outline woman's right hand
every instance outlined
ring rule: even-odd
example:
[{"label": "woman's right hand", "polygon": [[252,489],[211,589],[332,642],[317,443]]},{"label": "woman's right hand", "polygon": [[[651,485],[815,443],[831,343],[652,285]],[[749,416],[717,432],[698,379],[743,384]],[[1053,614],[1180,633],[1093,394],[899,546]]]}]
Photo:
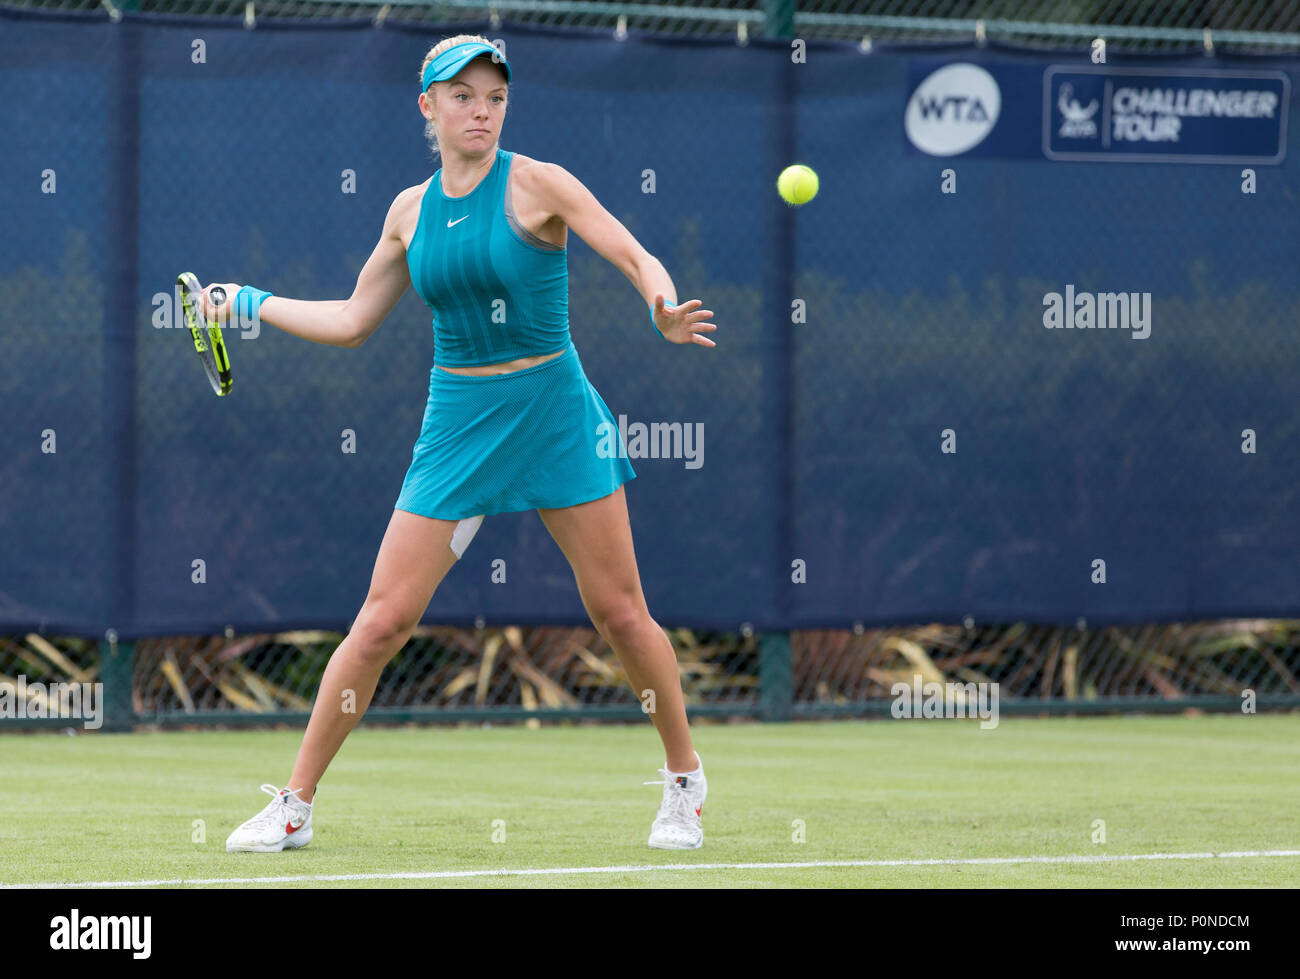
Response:
[{"label": "woman's right hand", "polygon": [[[203,315],[208,322],[226,323],[230,318],[236,294],[240,288],[239,284],[231,283],[213,283],[203,289],[202,293]],[[225,293],[223,300],[219,305],[212,302],[211,290],[220,287]]]}]

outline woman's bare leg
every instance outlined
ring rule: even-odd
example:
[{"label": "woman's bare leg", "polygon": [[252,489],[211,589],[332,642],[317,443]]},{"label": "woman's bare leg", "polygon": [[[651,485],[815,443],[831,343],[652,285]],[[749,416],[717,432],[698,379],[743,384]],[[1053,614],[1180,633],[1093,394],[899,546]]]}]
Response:
[{"label": "woman's bare leg", "polygon": [[650,716],[664,744],[669,770],[680,773],[694,772],[698,763],[689,730],[675,652],[668,637],[650,615],[643,594],[636,563],[624,491],[621,485],[613,494],[598,500],[566,508],[538,510],[539,515],[573,568],[581,598],[597,630],[612,645],[639,699],[646,700],[646,691],[653,691],[654,709]]},{"label": "woman's bare leg", "polygon": [[384,665],[402,648],[426,610],[435,590],[457,558],[449,545],[458,521],[436,520],[395,509],[379,550],[368,595],[349,633],[331,656],[320,685],[310,718],[288,785],[306,802],[312,801],[320,778],[369,705]]}]

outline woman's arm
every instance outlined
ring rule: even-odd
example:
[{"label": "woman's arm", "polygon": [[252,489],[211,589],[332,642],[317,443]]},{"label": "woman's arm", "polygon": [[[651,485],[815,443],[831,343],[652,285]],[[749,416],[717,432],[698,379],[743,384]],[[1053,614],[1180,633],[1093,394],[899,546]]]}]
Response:
[{"label": "woman's arm", "polygon": [[702,322],[713,315],[711,311],[699,309],[701,300],[691,300],[667,311],[662,302],[677,303],[675,286],[661,262],[643,248],[621,222],[608,212],[582,183],[565,169],[555,164],[542,164],[525,171],[535,176],[535,185],[531,188],[536,198],[546,202],[548,210],[559,217],[594,250],[622,271],[638,290],[650,308],[655,325],[666,339],[680,343],[692,342],[711,347],[717,344],[699,333],[716,330],[716,324]]},{"label": "woman's arm", "polygon": [[[379,242],[362,269],[351,297],[346,300],[309,301],[272,295],[264,300],[259,311],[260,321],[307,340],[337,346],[354,348],[359,346],[376,330],[410,285],[405,246],[400,238],[401,219],[407,213],[415,187],[400,193],[390,207]],[[224,285],[230,300],[221,307],[212,307],[208,301],[208,287],[204,291],[205,310],[209,316],[225,319],[239,286],[233,283]]]}]

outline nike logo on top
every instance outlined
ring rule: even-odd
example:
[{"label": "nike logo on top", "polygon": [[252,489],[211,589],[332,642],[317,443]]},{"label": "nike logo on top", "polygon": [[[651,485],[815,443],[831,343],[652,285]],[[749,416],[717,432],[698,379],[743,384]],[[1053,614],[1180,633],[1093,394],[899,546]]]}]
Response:
[{"label": "nike logo on top", "polygon": [[466,215],[461,218],[454,220],[456,221],[449,220],[446,227],[450,228],[455,225],[468,218],[469,215]]},{"label": "nike logo on top", "polygon": [[305,826],[305,821],[297,826],[294,826],[290,820],[286,825],[286,836],[301,829],[304,824]]}]

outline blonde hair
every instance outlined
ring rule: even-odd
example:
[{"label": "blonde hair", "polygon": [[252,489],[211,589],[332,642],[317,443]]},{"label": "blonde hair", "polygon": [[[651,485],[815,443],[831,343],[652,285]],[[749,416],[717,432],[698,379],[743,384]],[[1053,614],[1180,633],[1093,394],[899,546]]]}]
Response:
[{"label": "blonde hair", "polygon": [[[428,50],[419,70],[419,77],[422,85],[425,68],[436,58],[448,49],[461,44],[475,41],[490,45],[494,42],[481,35],[462,34],[445,38]],[[425,134],[432,156],[436,159],[440,154],[436,129],[433,120],[426,120]],[[436,97],[434,93],[437,86],[444,83],[435,82],[430,85],[427,93],[433,102],[436,114]]]}]

